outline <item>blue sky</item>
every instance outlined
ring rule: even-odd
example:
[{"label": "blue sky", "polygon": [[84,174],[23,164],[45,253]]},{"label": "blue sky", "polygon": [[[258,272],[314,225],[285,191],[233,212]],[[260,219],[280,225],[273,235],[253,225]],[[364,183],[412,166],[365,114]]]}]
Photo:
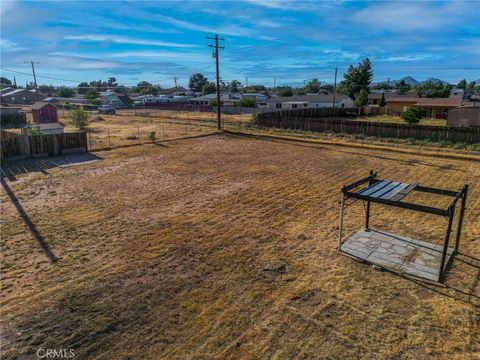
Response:
[{"label": "blue sky", "polygon": [[[193,72],[201,72],[213,80],[215,72],[214,60],[205,35],[218,33],[225,37],[225,50],[220,53],[222,78],[226,81],[237,79],[244,83],[247,76],[249,84],[260,83],[272,86],[275,77],[277,86],[283,84],[302,84],[304,80],[315,78],[328,82],[333,81],[334,69],[338,66],[340,80],[349,64],[354,64],[368,56],[374,63],[374,81],[412,76],[419,81],[434,76],[454,83],[463,77],[474,81],[480,78],[480,1],[285,1],[265,0],[237,1],[215,1],[59,1],[51,2],[1,1],[1,75],[12,79],[14,74],[21,85],[32,79],[30,75],[10,72],[6,69],[29,73],[31,68],[24,61],[34,60],[40,62],[36,67],[39,83],[64,84],[74,86],[80,81],[87,81],[115,76],[121,84],[131,85],[143,80],[164,86],[172,85],[174,76],[178,76],[180,84],[185,85]],[[58,78],[63,80],[49,79],[41,76]]]}]

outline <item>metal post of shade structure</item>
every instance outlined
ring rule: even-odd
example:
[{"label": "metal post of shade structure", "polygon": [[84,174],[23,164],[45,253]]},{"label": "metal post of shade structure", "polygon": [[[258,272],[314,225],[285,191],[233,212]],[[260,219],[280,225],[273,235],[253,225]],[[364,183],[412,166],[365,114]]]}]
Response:
[{"label": "metal post of shade structure", "polygon": [[441,261],[439,272],[438,282],[441,282],[443,278],[445,271],[445,265],[448,248],[449,241],[454,215],[454,206],[450,206],[448,210],[448,222],[447,229],[445,237],[443,249]]},{"label": "metal post of shade structure", "polygon": [[343,227],[344,209],[344,204],[345,196],[343,192],[342,191],[341,198],[340,204],[341,202],[340,209],[340,215],[339,234],[339,238],[338,251],[340,251],[342,242],[343,232]]},{"label": "metal post of shade structure", "polygon": [[[370,216],[371,202],[367,200],[366,217],[365,225],[365,229],[368,229],[369,227],[369,220]],[[369,173],[369,174],[371,178],[374,173],[373,169],[372,171],[371,169]],[[369,181],[369,185],[370,187],[373,183],[372,179],[370,179]]]},{"label": "metal post of shade structure", "polygon": [[460,212],[457,231],[456,237],[455,248],[455,253],[458,253],[461,234],[463,223],[464,214],[466,205],[468,189],[468,185],[466,184],[465,184],[462,190],[463,190],[461,207]]}]

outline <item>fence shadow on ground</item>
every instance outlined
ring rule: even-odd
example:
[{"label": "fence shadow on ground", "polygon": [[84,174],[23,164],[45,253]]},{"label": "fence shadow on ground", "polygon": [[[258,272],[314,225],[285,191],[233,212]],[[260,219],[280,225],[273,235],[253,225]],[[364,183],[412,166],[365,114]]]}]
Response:
[{"label": "fence shadow on ground", "polygon": [[43,237],[22,206],[11,189],[8,185],[3,177],[1,177],[0,181],[6,193],[9,197],[24,222],[29,229],[32,235],[39,244],[45,254],[48,258],[51,263],[56,262],[58,259],[52,251],[47,243]]},{"label": "fence shadow on ground", "polygon": [[93,162],[104,159],[101,157],[91,153],[77,153],[79,154],[60,155],[62,156],[35,159],[31,158],[13,161],[3,161],[1,168],[1,178],[6,178],[10,181],[15,181],[18,175],[35,172],[39,172],[44,174],[48,174],[48,170],[57,167],[65,167],[84,164]]}]

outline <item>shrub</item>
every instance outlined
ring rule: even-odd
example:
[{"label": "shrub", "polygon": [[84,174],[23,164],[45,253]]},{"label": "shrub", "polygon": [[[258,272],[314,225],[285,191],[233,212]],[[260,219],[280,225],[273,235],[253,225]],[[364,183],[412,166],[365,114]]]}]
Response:
[{"label": "shrub", "polygon": [[[216,99],[214,99],[209,102],[209,106],[215,107],[216,105],[217,107],[217,103]],[[220,106],[223,106],[223,101],[221,101],[220,104]]]},{"label": "shrub", "polygon": [[45,134],[40,130],[41,129],[34,127],[36,128],[31,128],[29,127],[27,131],[28,131],[28,135],[31,136],[41,136]]},{"label": "shrub", "polygon": [[149,139],[153,144],[155,141],[156,137],[156,133],[157,132],[153,131],[152,132],[151,131],[149,135]]},{"label": "shrub", "polygon": [[235,106],[238,107],[248,107],[255,108],[256,106],[256,102],[254,99],[250,98],[244,97],[237,102]]},{"label": "shrub", "polygon": [[83,109],[83,107],[78,107],[80,108],[71,111],[69,115],[71,121],[73,125],[79,129],[83,129],[87,126],[90,121],[90,114]]},{"label": "shrub", "polygon": [[425,113],[423,109],[421,108],[413,107],[409,107],[406,111],[401,113],[399,116],[409,124],[417,124],[421,120]]}]

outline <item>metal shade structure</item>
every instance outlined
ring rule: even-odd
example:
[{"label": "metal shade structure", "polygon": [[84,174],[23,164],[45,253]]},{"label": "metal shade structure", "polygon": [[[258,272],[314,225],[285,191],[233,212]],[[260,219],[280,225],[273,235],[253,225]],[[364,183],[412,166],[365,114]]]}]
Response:
[{"label": "metal shade structure", "polygon": [[[468,185],[466,184],[458,191],[422,186],[418,182],[406,183],[379,179],[376,172],[370,170],[370,175],[364,178],[342,187],[341,192],[341,201],[338,252],[342,254],[383,268],[403,275],[418,278],[422,280],[441,283],[445,281],[445,277],[448,266],[458,252],[464,215],[467,201]],[[442,245],[433,244],[380,230],[369,227],[371,203],[376,203],[384,205],[446,217],[448,221],[444,241]],[[344,209],[351,204],[346,203],[348,199],[361,200],[366,202],[365,228],[343,240]],[[437,195],[451,197],[451,201],[446,208],[428,206],[401,200],[414,191],[428,193],[433,196]],[[459,200],[461,200],[454,247],[449,247],[455,213]]]}]

